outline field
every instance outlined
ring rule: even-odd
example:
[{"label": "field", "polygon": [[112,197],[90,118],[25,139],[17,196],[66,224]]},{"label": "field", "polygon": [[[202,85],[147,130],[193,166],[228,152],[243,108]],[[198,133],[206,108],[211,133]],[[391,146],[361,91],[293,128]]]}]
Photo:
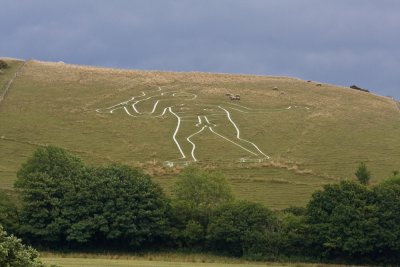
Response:
[{"label": "field", "polygon": [[90,267],[94,266],[99,267],[126,267],[130,266],[135,267],[145,267],[149,266],[154,267],[178,267],[182,266],[195,267],[226,267],[224,266],[249,267],[269,266],[273,267],[284,266],[310,267],[314,266],[323,267],[329,267],[342,266],[340,265],[317,264],[289,263],[251,262],[241,259],[195,253],[154,253],[142,255],[106,254],[88,254],[82,253],[60,254],[44,252],[45,253],[41,253],[43,262],[51,264],[57,264],[64,267]]},{"label": "field", "polygon": [[[17,170],[36,148],[50,144],[62,147],[80,156],[88,163],[101,164],[116,162],[144,168],[168,193],[176,178],[176,174],[186,165],[194,164],[211,169],[217,169],[225,174],[238,198],[258,201],[274,209],[305,205],[313,192],[325,184],[345,179],[354,179],[354,172],[359,162],[364,161],[372,172],[372,182],[376,183],[389,176],[393,170],[400,169],[400,111],[392,99],[337,86],[284,77],[235,75],[202,73],[182,73],[123,70],[70,65],[59,63],[28,61],[22,68],[20,73],[13,83],[4,101],[0,103],[0,189],[12,192]],[[12,67],[0,75],[0,86],[5,85],[22,62],[10,61]],[[240,94],[241,101],[232,101],[226,94]]]}]

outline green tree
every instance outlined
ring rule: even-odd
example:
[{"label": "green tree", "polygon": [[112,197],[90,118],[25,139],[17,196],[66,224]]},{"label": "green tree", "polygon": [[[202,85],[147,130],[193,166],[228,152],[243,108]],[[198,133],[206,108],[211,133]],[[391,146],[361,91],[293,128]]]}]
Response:
[{"label": "green tree", "polygon": [[367,168],[366,164],[363,162],[361,162],[357,169],[355,173],[355,175],[360,183],[364,185],[368,185],[371,178],[371,174],[370,172]]},{"label": "green tree", "polygon": [[378,210],[376,206],[373,202],[373,194],[368,188],[361,184],[347,181],[343,181],[338,184],[328,185],[324,186],[324,189],[314,193],[307,207],[307,221],[309,229],[310,239],[315,251],[324,256],[340,256],[344,257],[367,256],[375,250],[378,220],[377,214]]},{"label": "green tree", "polygon": [[227,181],[221,173],[202,170],[194,167],[189,167],[184,169],[174,187],[174,195],[177,200],[185,201],[192,208],[197,208],[205,210],[209,210],[221,204],[233,199],[232,191]]},{"label": "green tree", "polygon": [[211,216],[207,231],[207,239],[212,249],[237,256],[258,257],[268,254],[271,249],[271,241],[274,237],[274,233],[277,227],[277,219],[269,209],[260,204],[246,201],[235,201],[230,203],[224,204],[217,208]]},{"label": "green tree", "polygon": [[110,245],[139,247],[144,243],[150,243],[164,237],[168,224],[167,214],[169,210],[169,202],[158,185],[151,181],[150,177],[135,169],[120,165],[111,165],[113,166],[94,168],[91,172],[91,177],[83,181],[70,192],[64,200],[65,204],[63,215],[67,218],[74,218],[67,232],[69,241],[76,241],[81,243],[90,242],[102,242]]},{"label": "green tree", "polygon": [[0,224],[0,266],[9,267],[46,267],[39,259],[39,255],[37,251],[30,246],[26,246],[22,244],[21,240],[12,235],[8,235],[3,229]]},{"label": "green tree", "polygon": [[172,204],[172,211],[171,218],[173,227],[171,230],[171,236],[179,245],[194,248],[199,248],[204,246],[205,234],[210,214],[214,208],[233,199],[233,195],[229,185],[224,177],[221,173],[207,171],[194,167],[188,167],[180,174],[173,190],[175,199],[174,197]]},{"label": "green tree", "polygon": [[22,199],[22,208],[20,214],[21,232],[24,236],[42,243],[46,241],[62,245],[67,244],[90,244],[94,246],[118,247],[139,246],[146,243],[150,243],[164,237],[168,222],[169,202],[158,185],[152,182],[149,176],[144,174],[138,170],[119,165],[95,168],[88,168],[76,157],[59,148],[52,147],[38,149],[32,157],[22,167],[18,174],[16,185],[21,191]]},{"label": "green tree", "polygon": [[400,187],[399,178],[395,178],[397,182],[389,183],[385,182],[373,188],[373,191],[375,195],[375,201],[377,208],[377,214],[379,222],[376,226],[379,230],[375,244],[379,253],[382,258],[396,260],[394,261],[400,262]]},{"label": "green tree", "polygon": [[16,234],[18,229],[19,224],[18,219],[18,213],[16,205],[12,202],[10,198],[5,192],[1,191],[0,192],[0,225],[3,225],[4,229],[9,233],[11,233]]},{"label": "green tree", "polygon": [[68,153],[64,150],[60,148],[50,146],[45,148],[40,148],[34,152],[33,156],[28,159],[17,173],[17,180],[15,184],[16,188],[20,189],[22,206],[20,212],[20,228],[21,234],[28,238],[44,241],[63,242],[71,219],[62,216],[63,208],[63,201],[65,196],[70,190],[82,177],[86,170],[80,159]]},{"label": "green tree", "polygon": [[283,211],[278,213],[279,225],[277,237],[277,255],[283,255],[287,257],[302,257],[310,255],[310,245],[308,233],[308,226],[306,222],[305,214],[306,210],[301,208],[288,208]]}]

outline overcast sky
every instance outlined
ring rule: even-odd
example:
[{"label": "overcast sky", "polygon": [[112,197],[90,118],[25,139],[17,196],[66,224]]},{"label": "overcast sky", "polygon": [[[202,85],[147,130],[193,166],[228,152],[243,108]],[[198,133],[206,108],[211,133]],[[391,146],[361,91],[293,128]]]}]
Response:
[{"label": "overcast sky", "polygon": [[341,85],[358,85],[382,95],[390,95],[400,99],[400,0],[166,0],[110,1],[92,0],[61,1],[51,0],[0,0],[0,56],[56,61],[70,63],[124,68],[179,71],[197,71],[291,76]]}]

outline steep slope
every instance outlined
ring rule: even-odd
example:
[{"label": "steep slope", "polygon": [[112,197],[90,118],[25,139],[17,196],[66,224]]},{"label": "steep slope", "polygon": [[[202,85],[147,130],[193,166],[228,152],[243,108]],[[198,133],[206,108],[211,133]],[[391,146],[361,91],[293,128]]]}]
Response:
[{"label": "steep slope", "polygon": [[[113,161],[146,168],[168,190],[175,179],[173,174],[186,164],[196,164],[224,171],[239,197],[263,202],[274,208],[304,204],[314,190],[326,183],[353,177],[353,172],[360,161],[365,161],[373,174],[373,183],[385,178],[395,169],[400,169],[400,112],[392,99],[346,88],[283,77],[257,76],[199,73],[180,73],[149,71],[135,71],[88,67],[46,62],[29,61],[23,67],[0,106],[0,188],[11,190],[16,171],[37,146],[52,144],[60,146],[80,155],[86,160],[95,164]],[[4,83],[21,62],[13,61],[13,66],[0,76],[0,82]],[[240,94],[241,100],[230,100],[228,94]]]}]

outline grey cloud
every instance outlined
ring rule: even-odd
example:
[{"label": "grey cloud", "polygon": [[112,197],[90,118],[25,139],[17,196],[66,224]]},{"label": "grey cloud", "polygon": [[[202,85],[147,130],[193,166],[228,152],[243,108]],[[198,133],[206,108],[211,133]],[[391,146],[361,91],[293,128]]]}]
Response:
[{"label": "grey cloud", "polygon": [[344,85],[355,83],[384,95],[394,95],[399,98],[400,40],[396,33],[400,27],[400,2],[395,0],[325,0],[274,0],[160,0],[126,1],[44,1],[23,0],[19,1],[5,0],[0,11],[0,33],[4,41],[0,42],[0,55],[49,60],[61,60],[71,63],[101,65],[130,68],[187,71],[199,71],[287,75]]}]

